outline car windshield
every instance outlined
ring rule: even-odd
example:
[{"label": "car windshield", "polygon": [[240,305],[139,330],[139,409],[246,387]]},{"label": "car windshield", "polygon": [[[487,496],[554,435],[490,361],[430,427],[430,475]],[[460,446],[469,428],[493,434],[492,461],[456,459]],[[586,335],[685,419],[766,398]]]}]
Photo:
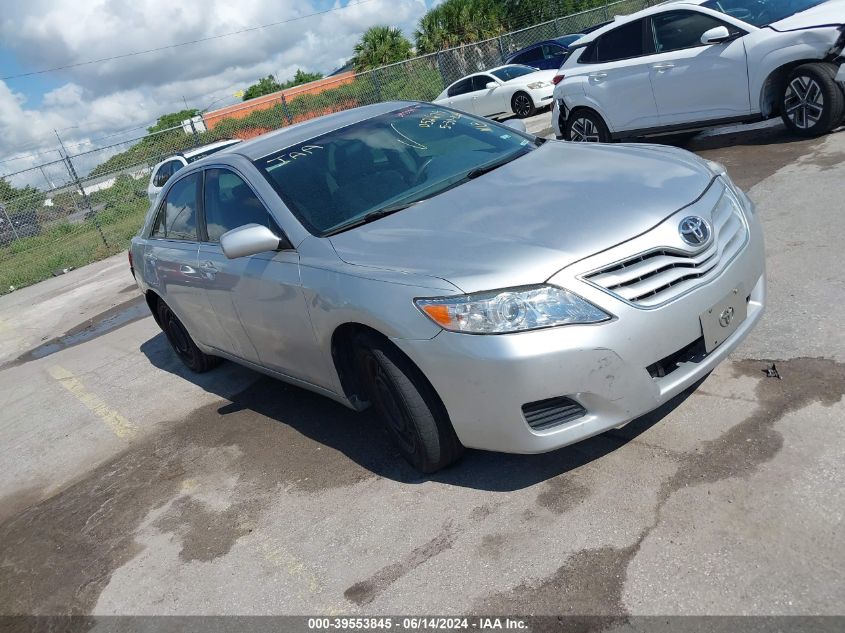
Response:
[{"label": "car windshield", "polygon": [[532,67],[521,65],[510,65],[492,71],[490,72],[502,81],[507,81],[532,73],[537,72],[537,69]]},{"label": "car windshield", "polygon": [[256,159],[254,163],[305,227],[314,235],[325,236],[339,232],[386,211],[394,212],[405,206],[436,195],[534,149],[539,142],[506,126],[466,114],[422,104],[415,104],[403,109],[370,118]]},{"label": "car windshield", "polygon": [[555,37],[555,41],[562,45],[567,47],[579,39],[584,36],[581,34],[572,34],[556,38]]},{"label": "car windshield", "polygon": [[221,146],[210,148],[201,152],[194,154],[188,157],[185,157],[188,163],[192,163],[215,153],[223,150],[237,143],[230,143]]},{"label": "car windshield", "polygon": [[702,6],[721,12],[748,23],[761,28],[797,13],[821,4],[824,0],[707,0]]}]

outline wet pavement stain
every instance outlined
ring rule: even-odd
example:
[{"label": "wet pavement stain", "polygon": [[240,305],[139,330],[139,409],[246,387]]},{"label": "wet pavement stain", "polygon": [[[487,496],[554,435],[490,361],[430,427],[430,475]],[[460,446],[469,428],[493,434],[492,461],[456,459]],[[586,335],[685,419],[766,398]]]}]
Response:
[{"label": "wet pavement stain", "polygon": [[[644,529],[632,545],[620,548],[607,547],[581,550],[570,557],[550,577],[520,584],[509,591],[495,594],[476,602],[474,610],[478,614],[501,613],[570,614],[577,616],[605,616],[600,619],[566,620],[566,631],[601,631],[625,621],[629,615],[622,600],[627,569],[644,541],[660,522],[661,511],[672,494],[684,488],[735,477],[747,477],[763,464],[774,458],[783,446],[783,436],[773,427],[787,414],[817,403],[823,406],[833,406],[845,397],[845,364],[817,357],[775,361],[783,380],[765,377],[764,369],[771,366],[771,360],[742,360],[732,364],[735,377],[753,377],[758,379],[755,389],[757,407],[749,416],[715,439],[704,443],[698,451],[681,455],[678,469],[661,487],[651,524]],[[563,623],[540,624],[551,630],[558,630]]]},{"label": "wet pavement stain", "polygon": [[503,551],[507,546],[510,539],[517,535],[501,534],[488,534],[483,536],[479,545],[478,550],[480,556],[493,559],[499,559]]},{"label": "wet pavement stain", "polygon": [[349,600],[359,605],[369,604],[394,583],[402,577],[434,557],[451,548],[456,540],[457,532],[452,522],[446,521],[439,534],[428,542],[411,550],[403,560],[384,567],[368,579],[355,583],[344,592],[344,596]]},{"label": "wet pavement stain", "polygon": [[[85,615],[90,612],[114,572],[143,551],[133,535],[154,509],[164,509],[153,525],[181,543],[180,559],[207,561],[223,556],[255,525],[282,489],[290,489],[307,493],[352,485],[375,475],[339,452],[322,447],[297,431],[296,425],[322,425],[321,416],[332,420],[331,426],[347,425],[346,433],[372,434],[359,416],[325,399],[269,379],[261,379],[235,397],[200,408],[166,432],[136,443],[55,495],[38,502],[0,524],[0,611],[9,614]],[[222,507],[211,507],[194,497],[189,482],[219,481],[222,473],[234,488],[224,490]]]},{"label": "wet pavement stain", "polygon": [[129,324],[151,315],[148,307],[144,298],[140,296],[115,306],[104,312],[90,318],[83,323],[73,328],[61,336],[51,339],[24,353],[12,360],[0,365],[0,371],[42,358],[71,347],[90,341]]},{"label": "wet pavement stain", "polygon": [[537,497],[536,501],[538,505],[557,514],[562,514],[570,510],[583,501],[589,496],[591,491],[589,487],[583,483],[584,476],[579,473],[570,472],[559,476],[546,482],[543,490]]}]

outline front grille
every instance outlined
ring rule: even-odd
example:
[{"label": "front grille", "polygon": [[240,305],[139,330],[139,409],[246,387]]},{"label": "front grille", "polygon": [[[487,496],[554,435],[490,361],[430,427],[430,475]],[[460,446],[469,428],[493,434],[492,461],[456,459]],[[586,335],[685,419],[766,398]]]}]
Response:
[{"label": "front grille", "polygon": [[522,405],[522,410],[525,418],[530,427],[535,430],[544,430],[580,418],[586,414],[584,407],[568,397],[558,397]]},{"label": "front grille", "polygon": [[585,275],[585,279],[624,300],[645,307],[653,307],[671,300],[696,286],[702,278],[716,274],[724,268],[742,248],[747,238],[747,228],[740,209],[731,194],[724,193],[710,215],[713,237],[708,246],[696,253],[689,253],[668,247],[656,248]]}]

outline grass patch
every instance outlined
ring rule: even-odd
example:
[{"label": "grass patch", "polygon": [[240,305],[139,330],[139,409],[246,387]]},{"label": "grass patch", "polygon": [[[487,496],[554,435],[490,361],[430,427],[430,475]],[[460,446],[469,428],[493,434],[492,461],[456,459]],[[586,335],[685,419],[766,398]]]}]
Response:
[{"label": "grass patch", "polygon": [[128,248],[129,243],[142,224],[148,205],[147,201],[141,198],[116,204],[96,215],[108,245],[104,244],[92,219],[80,224],[60,224],[45,231],[40,235],[14,241],[9,246],[0,248],[0,293],[8,293],[10,286],[20,288],[51,277],[55,271],[70,267],[77,268],[108,257]]}]

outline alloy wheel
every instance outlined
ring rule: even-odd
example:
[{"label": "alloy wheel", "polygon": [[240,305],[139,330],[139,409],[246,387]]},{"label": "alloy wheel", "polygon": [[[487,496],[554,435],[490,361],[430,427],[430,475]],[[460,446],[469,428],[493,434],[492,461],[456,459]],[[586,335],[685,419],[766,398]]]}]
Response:
[{"label": "alloy wheel", "polygon": [[530,98],[526,95],[520,94],[514,98],[514,105],[515,113],[520,117],[527,117],[531,112],[533,105]]},{"label": "alloy wheel", "polygon": [[600,142],[599,130],[592,120],[585,118],[577,118],[573,123],[571,127],[570,140],[576,142]]},{"label": "alloy wheel", "polygon": [[785,95],[784,104],[786,115],[796,128],[805,129],[814,127],[822,116],[824,111],[824,98],[822,90],[816,80],[805,75],[799,75],[789,83]]}]

